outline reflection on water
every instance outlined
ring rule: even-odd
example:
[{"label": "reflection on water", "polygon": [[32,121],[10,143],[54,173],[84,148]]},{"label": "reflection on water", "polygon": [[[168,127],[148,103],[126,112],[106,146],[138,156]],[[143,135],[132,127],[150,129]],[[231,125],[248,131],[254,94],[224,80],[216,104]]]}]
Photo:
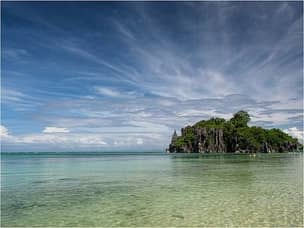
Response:
[{"label": "reflection on water", "polygon": [[247,155],[187,155],[175,154],[171,155],[159,154],[144,155],[132,154],[111,154],[103,155],[91,153],[87,154],[2,155],[1,226],[290,226],[303,226],[303,154],[259,154],[255,157]]}]

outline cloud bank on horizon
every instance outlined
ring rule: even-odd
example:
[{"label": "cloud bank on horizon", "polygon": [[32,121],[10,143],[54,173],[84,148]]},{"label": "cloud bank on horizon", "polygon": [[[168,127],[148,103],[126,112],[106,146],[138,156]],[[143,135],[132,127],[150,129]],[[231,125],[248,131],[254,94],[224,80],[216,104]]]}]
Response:
[{"label": "cloud bank on horizon", "polygon": [[1,100],[2,112],[1,131],[2,151],[121,150],[162,150],[167,146],[173,130],[212,116],[230,118],[237,110],[247,110],[252,117],[251,124],[270,128],[275,127],[303,140],[303,2],[26,2],[2,2],[2,73]]}]

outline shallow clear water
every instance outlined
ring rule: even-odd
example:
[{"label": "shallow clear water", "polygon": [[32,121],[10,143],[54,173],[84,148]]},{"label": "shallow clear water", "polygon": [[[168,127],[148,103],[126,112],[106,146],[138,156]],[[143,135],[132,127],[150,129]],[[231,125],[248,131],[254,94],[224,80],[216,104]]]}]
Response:
[{"label": "shallow clear water", "polygon": [[286,154],[258,155],[252,158],[248,155],[202,156],[178,156],[162,154],[123,154],[117,155],[113,154],[101,155],[93,153],[89,154],[57,154],[2,155],[1,218],[1,226],[277,226],[303,226],[303,154]]}]

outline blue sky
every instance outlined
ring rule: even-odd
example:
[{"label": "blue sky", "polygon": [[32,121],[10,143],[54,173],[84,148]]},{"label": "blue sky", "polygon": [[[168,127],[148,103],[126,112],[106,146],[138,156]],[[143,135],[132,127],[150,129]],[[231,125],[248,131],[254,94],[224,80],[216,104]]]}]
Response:
[{"label": "blue sky", "polygon": [[173,130],[213,116],[229,118],[237,111],[242,109],[248,111],[252,118],[251,124],[269,128],[276,127],[300,139],[303,135],[303,2],[78,2],[2,2],[2,18],[1,127],[2,151],[60,151],[163,150],[168,144]]}]

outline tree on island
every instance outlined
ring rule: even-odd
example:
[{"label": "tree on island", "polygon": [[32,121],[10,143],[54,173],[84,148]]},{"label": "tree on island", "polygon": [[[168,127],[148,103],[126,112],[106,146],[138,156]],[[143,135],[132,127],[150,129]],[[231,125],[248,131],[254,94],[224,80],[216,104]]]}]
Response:
[{"label": "tree on island", "polygon": [[236,127],[247,127],[248,122],[250,121],[250,117],[248,113],[245,111],[242,110],[234,114],[233,118],[231,118],[230,122]]},{"label": "tree on island", "polygon": [[279,129],[265,129],[255,126],[249,127],[248,123],[250,120],[250,115],[245,111],[241,110],[233,115],[231,119],[227,121],[222,118],[212,118],[208,120],[202,120],[196,123],[192,126],[187,126],[181,129],[181,136],[177,136],[176,131],[175,132],[168,150],[169,152],[206,153],[214,152],[217,153],[233,153],[237,152],[239,153],[262,152],[266,153],[275,152],[283,152],[298,151],[303,149],[303,145],[300,144],[297,139],[290,136]]}]

